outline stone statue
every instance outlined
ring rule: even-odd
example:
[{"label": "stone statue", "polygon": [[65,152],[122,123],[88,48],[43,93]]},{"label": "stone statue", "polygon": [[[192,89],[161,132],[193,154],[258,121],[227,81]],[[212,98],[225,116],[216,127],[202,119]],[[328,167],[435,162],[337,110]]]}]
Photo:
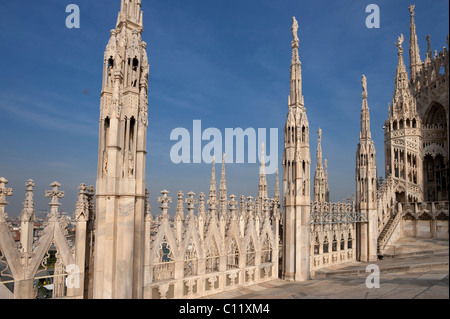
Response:
[{"label": "stone statue", "polygon": [[134,168],[134,162],[133,157],[131,153],[132,152],[129,152],[129,156],[128,160],[129,164],[128,169],[128,176],[131,177],[133,176]]},{"label": "stone statue", "polygon": [[319,127],[318,134],[318,138],[319,144],[321,142],[322,132],[322,131]]},{"label": "stone statue", "polygon": [[362,75],[362,80],[361,80],[363,91],[362,95],[365,100],[367,97],[367,80],[365,76],[366,75]]},{"label": "stone statue", "polygon": [[295,17],[293,17],[293,19],[292,32],[294,40],[295,41],[299,41],[298,35],[297,31],[298,33],[298,23]]},{"label": "stone statue", "polygon": [[403,52],[403,50],[402,45],[404,41],[404,37],[402,33],[398,38],[398,40],[396,44],[397,48],[398,46],[399,52]]},{"label": "stone statue", "polygon": [[105,177],[107,176],[108,166],[108,158],[107,153],[105,150],[103,153],[103,168],[102,166],[103,176]]}]

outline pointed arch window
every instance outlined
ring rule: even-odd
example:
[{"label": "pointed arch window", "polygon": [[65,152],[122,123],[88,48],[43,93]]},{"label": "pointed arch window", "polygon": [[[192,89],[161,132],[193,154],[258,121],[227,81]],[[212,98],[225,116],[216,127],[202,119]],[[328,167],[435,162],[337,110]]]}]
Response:
[{"label": "pointed arch window", "polygon": [[324,240],[323,247],[323,253],[328,253],[329,251],[329,245],[328,238],[326,235]]},{"label": "pointed arch window", "polygon": [[174,274],[175,262],[173,254],[172,249],[165,237],[164,237],[160,244],[159,248],[154,260],[153,267],[153,282],[166,280],[174,278]]},{"label": "pointed arch window", "polygon": [[235,239],[233,238],[232,238],[229,245],[228,249],[227,260],[227,269],[230,269],[239,268],[239,250]]},{"label": "pointed arch window", "polygon": [[250,240],[250,241],[247,248],[246,261],[246,265],[249,266],[254,266],[255,264],[255,255],[256,253],[254,244],[252,240]]},{"label": "pointed arch window", "polygon": [[340,246],[340,250],[345,250],[345,240],[343,234],[341,236]]},{"label": "pointed arch window", "polygon": [[314,254],[317,255],[320,253],[320,244],[318,236],[316,236],[314,246]]},{"label": "pointed arch window", "polygon": [[197,251],[193,242],[192,239],[191,239],[188,245],[185,253],[184,266],[184,277],[197,275],[198,267],[198,258]]},{"label": "pointed arch window", "polygon": [[332,251],[335,252],[337,251],[337,242],[336,235],[333,236],[332,247]]},{"label": "pointed arch window", "polygon": [[216,245],[215,240],[212,240],[212,242],[210,246],[209,244],[208,251],[206,257],[206,273],[210,273],[219,271],[219,252]]},{"label": "pointed arch window", "polygon": [[261,251],[261,263],[268,263],[272,262],[272,246],[268,234],[266,234]]},{"label": "pointed arch window", "polygon": [[353,241],[352,236],[350,231],[348,235],[348,240],[347,247],[348,249],[352,249]]}]

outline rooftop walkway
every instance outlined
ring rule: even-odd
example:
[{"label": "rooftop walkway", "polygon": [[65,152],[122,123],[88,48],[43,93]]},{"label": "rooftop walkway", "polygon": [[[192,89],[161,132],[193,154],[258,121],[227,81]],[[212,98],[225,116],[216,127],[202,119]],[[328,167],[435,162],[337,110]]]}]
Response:
[{"label": "rooftop walkway", "polygon": [[[409,238],[403,238],[393,245],[381,260],[371,263],[365,263],[355,262],[322,269],[316,273],[316,279],[303,282],[288,282],[280,279],[232,291],[209,296],[208,299],[449,299],[449,240],[420,240]],[[368,264],[376,264],[380,271],[380,288],[367,288],[366,279],[371,273],[365,271]]]}]

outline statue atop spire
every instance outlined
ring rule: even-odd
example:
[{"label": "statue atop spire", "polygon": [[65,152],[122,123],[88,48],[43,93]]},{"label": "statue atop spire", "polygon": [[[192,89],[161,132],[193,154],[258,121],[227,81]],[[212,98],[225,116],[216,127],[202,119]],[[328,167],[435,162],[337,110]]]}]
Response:
[{"label": "statue atop spire", "polygon": [[299,57],[299,40],[297,32],[298,32],[298,23],[295,17],[293,17],[293,24],[291,29],[293,37],[292,46],[291,72],[291,80],[289,102],[289,106],[303,107],[302,85],[301,68],[301,63]]},{"label": "statue atop spire", "polygon": [[295,17],[291,18],[293,19],[292,32],[294,40],[294,42],[299,42],[298,33],[298,23]]},{"label": "statue atop spire", "polygon": [[404,37],[402,33],[398,38],[398,42],[397,40],[396,45],[398,47],[399,53],[400,54],[404,53],[403,52],[403,50],[402,45],[404,41]]},{"label": "statue atop spire", "polygon": [[363,76],[362,74],[362,80],[361,80],[363,91],[362,95],[363,99],[367,99],[368,96],[367,91],[367,79],[364,74]]}]

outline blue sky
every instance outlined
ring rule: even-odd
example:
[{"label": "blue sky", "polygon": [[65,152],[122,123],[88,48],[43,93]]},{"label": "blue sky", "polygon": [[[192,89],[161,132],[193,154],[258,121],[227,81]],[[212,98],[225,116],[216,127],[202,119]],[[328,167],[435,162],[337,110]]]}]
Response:
[{"label": "blue sky", "polygon": [[[182,127],[192,131],[193,120],[202,120],[202,128],[215,127],[224,132],[225,128],[279,128],[279,163],[280,171],[283,142],[283,127],[286,120],[292,35],[290,30],[293,16],[298,19],[304,95],[310,125],[311,155],[311,179],[314,175],[318,127],[323,130],[322,145],[323,157],[328,159],[329,181],[331,201],[339,201],[354,193],[355,152],[359,137],[361,98],[361,74],[367,76],[372,135],[377,151],[378,175],[384,177],[383,123],[387,116],[387,106],[392,97],[397,56],[396,41],[401,32],[405,35],[404,52],[405,63],[409,65],[409,1],[372,0],[368,1],[322,1],[190,0],[143,0],[144,20],[143,40],[147,42],[150,65],[148,150],[146,181],[151,193],[152,213],[159,214],[156,198],[163,189],[169,190],[174,199],[178,190],[208,193],[211,167],[207,164],[171,164],[169,154],[174,142],[169,140],[173,128]],[[7,213],[11,216],[19,215],[25,195],[25,181],[30,178],[35,181],[36,211],[49,208],[44,193],[56,179],[66,194],[61,208],[72,214],[75,208],[77,188],[80,183],[95,185],[97,166],[98,128],[103,53],[109,37],[109,30],[114,29],[120,5],[119,0],[21,1],[2,1],[0,5],[0,41],[2,49],[0,63],[0,175],[7,178],[14,189],[14,196],[8,199]],[[430,33],[432,49],[440,51],[445,46],[449,25],[449,5],[447,0],[426,1],[416,0],[416,23],[422,60],[426,52],[426,35]],[[227,164],[228,194],[256,196],[258,180],[258,164]],[[79,5],[81,13],[81,29],[67,29],[65,7],[71,3]],[[381,28],[366,29],[366,5],[376,3],[381,11]],[[269,175],[269,194],[273,196],[275,175]],[[217,165],[217,184],[220,178],[220,165]]]}]

